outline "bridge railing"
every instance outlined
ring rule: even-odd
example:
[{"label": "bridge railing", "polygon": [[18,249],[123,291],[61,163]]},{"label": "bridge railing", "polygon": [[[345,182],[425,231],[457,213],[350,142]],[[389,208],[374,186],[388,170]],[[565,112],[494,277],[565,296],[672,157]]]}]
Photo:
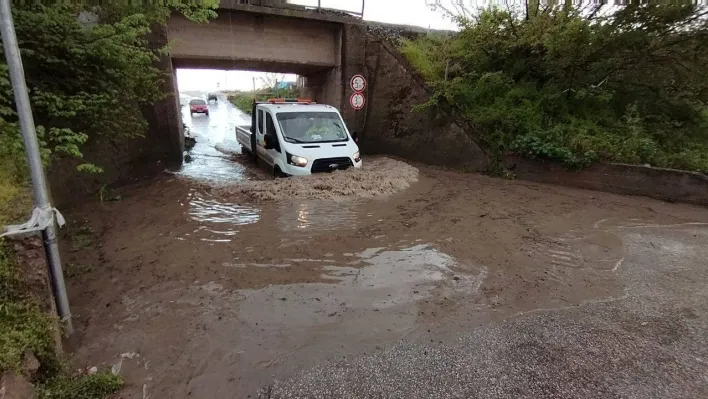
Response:
[{"label": "bridge railing", "polygon": [[237,0],[237,4],[246,4],[256,6],[297,9],[316,10],[331,11],[342,12],[359,18],[363,18],[365,0]]},{"label": "bridge railing", "polygon": [[286,0],[287,3],[295,5],[303,6],[307,8],[338,11],[343,12],[363,18],[365,0]]}]

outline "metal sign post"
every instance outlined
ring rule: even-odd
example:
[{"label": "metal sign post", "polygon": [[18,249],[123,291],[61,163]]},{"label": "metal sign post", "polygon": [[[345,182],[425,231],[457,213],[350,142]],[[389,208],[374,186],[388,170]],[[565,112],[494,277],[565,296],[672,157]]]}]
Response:
[{"label": "metal sign post", "polygon": [[[52,286],[55,297],[59,315],[65,323],[65,330],[67,335],[71,335],[73,331],[68,299],[66,291],[56,235],[55,210],[51,207],[31,108],[25,80],[20,52],[17,41],[11,9],[10,0],[0,0],[0,31],[12,85],[22,134],[34,192],[35,208],[34,215],[38,215],[22,226],[31,227],[44,224],[42,232]],[[43,218],[45,223],[40,222]]]}]

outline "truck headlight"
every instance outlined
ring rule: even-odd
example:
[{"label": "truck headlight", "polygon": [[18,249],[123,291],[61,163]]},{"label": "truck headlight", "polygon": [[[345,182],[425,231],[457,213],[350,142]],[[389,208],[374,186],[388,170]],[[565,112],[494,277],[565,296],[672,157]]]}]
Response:
[{"label": "truck headlight", "polygon": [[305,167],[308,163],[308,162],[307,158],[299,156],[293,155],[290,158],[291,162],[296,166],[301,167]]},{"label": "truck headlight", "polygon": [[355,162],[359,162],[361,160],[360,158],[360,154],[357,150],[357,153],[356,151],[352,157],[353,158]]}]

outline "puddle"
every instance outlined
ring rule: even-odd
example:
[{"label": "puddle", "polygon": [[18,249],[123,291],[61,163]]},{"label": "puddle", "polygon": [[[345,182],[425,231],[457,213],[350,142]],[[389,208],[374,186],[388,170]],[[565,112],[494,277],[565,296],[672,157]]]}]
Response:
[{"label": "puddle", "polygon": [[[333,259],[304,259],[299,261],[321,264],[321,282],[284,285],[274,285],[258,290],[239,290],[234,293],[244,297],[240,307],[245,319],[262,324],[295,325],[331,323],[333,313],[347,313],[352,317],[370,317],[370,312],[389,312],[389,317],[406,318],[412,327],[417,317],[417,305],[419,301],[430,297],[450,295],[458,291],[464,291],[467,295],[478,293],[487,271],[484,267],[475,267],[471,274],[456,273],[453,269],[466,270],[455,259],[429,245],[419,245],[412,247],[397,249],[377,248],[363,251],[354,257],[342,257],[354,261],[343,264]],[[281,265],[227,265],[231,267],[286,267],[295,272],[288,262]]]},{"label": "puddle", "polygon": [[[239,227],[256,223],[261,219],[261,210],[255,207],[224,202],[211,197],[207,194],[193,191],[188,196],[188,200],[187,204],[188,208],[187,214],[194,221],[198,223],[198,227],[192,232],[196,235],[200,236],[200,240],[210,242],[231,242],[231,238],[240,232]],[[204,235],[208,237],[201,237]]]},{"label": "puddle", "polygon": [[328,231],[345,228],[354,228],[357,224],[357,214],[355,209],[356,203],[347,203],[327,201],[302,201],[298,202],[283,202],[278,204],[278,217],[277,221],[279,229],[286,232],[309,230],[310,231]]},{"label": "puddle", "polygon": [[223,202],[209,197],[205,194],[193,193],[189,201],[189,214],[192,219],[199,222],[216,223],[226,223],[232,225],[238,226],[256,223],[260,220],[260,210],[254,207]]}]

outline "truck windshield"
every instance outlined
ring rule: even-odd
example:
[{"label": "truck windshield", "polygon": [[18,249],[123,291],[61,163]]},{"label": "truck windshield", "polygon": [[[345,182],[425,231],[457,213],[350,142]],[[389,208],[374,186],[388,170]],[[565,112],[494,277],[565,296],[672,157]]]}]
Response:
[{"label": "truck windshield", "polygon": [[337,113],[331,112],[286,112],[277,114],[277,118],[279,123],[285,140],[289,142],[306,143],[347,141],[348,137],[343,122]]}]

